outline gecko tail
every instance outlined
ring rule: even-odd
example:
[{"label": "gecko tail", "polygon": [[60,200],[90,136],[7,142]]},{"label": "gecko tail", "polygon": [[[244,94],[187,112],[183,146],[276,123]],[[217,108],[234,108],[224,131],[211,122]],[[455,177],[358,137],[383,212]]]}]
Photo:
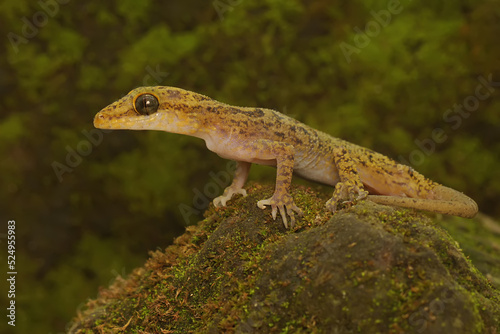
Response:
[{"label": "gecko tail", "polygon": [[433,189],[436,199],[428,199],[404,197],[387,196],[379,195],[369,195],[366,199],[379,204],[391,205],[408,208],[412,208],[444,214],[457,216],[465,218],[472,218],[478,213],[478,207],[475,201],[462,193],[450,188],[440,185],[438,185]]}]

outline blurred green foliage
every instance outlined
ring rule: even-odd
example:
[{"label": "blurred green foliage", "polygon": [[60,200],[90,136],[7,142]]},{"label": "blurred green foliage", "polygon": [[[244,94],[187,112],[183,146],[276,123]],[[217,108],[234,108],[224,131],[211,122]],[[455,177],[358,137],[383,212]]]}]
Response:
[{"label": "blurred green foliage", "polygon": [[[196,188],[202,192],[211,171],[225,170],[225,162],[207,150],[199,140],[166,133],[122,131],[103,133],[101,142],[94,132],[95,146],[81,131],[93,131],[92,120],[96,112],[137,86],[152,84],[176,86],[202,93],[230,104],[275,108],[328,133],[394,157],[409,160],[413,151],[422,158],[413,167],[436,181],[457,188],[477,200],[482,211],[499,218],[500,170],[500,106],[498,85],[456,129],[443,118],[446,111],[475,93],[479,75],[500,81],[499,63],[500,5],[499,0],[464,0],[446,3],[425,0],[417,2],[400,1],[401,10],[369,38],[369,42],[347,58],[339,45],[344,42],[356,47],[356,26],[363,32],[369,23],[377,24],[374,14],[388,9],[390,1],[265,0],[160,2],[156,1],[73,2],[5,0],[0,4],[0,28],[4,47],[0,49],[0,151],[4,158],[0,168],[0,221],[17,220],[18,290],[17,329],[21,332],[62,332],[77,306],[117,274],[126,274],[147,256],[147,250],[165,247],[187,224],[178,207],[182,203],[192,206]],[[448,139],[427,147],[434,152],[427,156],[414,142],[429,139],[436,128],[443,129]],[[63,172],[61,183],[53,169],[54,161],[67,166],[68,152],[81,148],[80,161]],[[255,168],[253,178],[274,180],[273,169]],[[32,22],[46,13],[46,23],[38,27]],[[37,33],[30,34],[25,22],[31,22]],[[192,224],[201,215],[188,217]]]}]

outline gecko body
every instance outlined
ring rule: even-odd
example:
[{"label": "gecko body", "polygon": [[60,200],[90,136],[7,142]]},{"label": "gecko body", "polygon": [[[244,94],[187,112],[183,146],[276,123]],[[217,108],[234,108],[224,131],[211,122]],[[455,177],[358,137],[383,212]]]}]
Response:
[{"label": "gecko body", "polygon": [[362,199],[367,199],[377,203],[424,210],[470,218],[478,212],[477,204],[464,194],[428,179],[408,166],[400,164],[385,156],[371,150],[328,135],[276,111],[263,108],[236,107],[222,103],[200,94],[173,87],[138,87],[119,100],[101,110],[94,118],[94,124],[97,128],[110,129],[157,130],[188,135],[204,139],[208,149],[227,159],[236,160],[237,166],[232,184],[225,189],[222,195],[214,199],[215,206],[223,206],[236,194],[246,195],[244,186],[252,163],[274,166],[277,170],[276,186],[273,196],[256,203],[261,208],[271,207],[274,220],[279,210],[285,226],[288,227],[288,216],[292,227],[295,222],[295,214],[302,215],[301,209],[296,206],[289,192],[293,173],[307,179],[335,187],[332,197],[326,204],[327,209],[335,212],[339,204],[346,202],[352,203]]}]

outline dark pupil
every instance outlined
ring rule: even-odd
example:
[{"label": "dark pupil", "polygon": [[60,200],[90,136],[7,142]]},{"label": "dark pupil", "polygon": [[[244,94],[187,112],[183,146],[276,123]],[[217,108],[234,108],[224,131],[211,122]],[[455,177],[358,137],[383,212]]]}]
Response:
[{"label": "dark pupil", "polygon": [[149,94],[143,94],[137,98],[135,104],[135,108],[138,113],[142,115],[149,115],[154,113],[157,112],[159,105],[158,99],[153,95]]}]

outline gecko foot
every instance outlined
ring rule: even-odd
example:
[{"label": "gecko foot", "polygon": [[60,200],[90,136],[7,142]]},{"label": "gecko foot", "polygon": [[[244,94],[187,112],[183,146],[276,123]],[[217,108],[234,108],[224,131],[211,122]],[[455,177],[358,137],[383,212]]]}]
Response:
[{"label": "gecko foot", "polygon": [[245,196],[247,195],[246,190],[242,188],[236,189],[232,188],[234,187],[228,186],[230,187],[227,187],[222,195],[218,197],[214,198],[213,203],[215,207],[226,206],[227,201],[229,201],[234,195],[239,194]]},{"label": "gecko foot", "polygon": [[331,199],[326,202],[326,208],[334,213],[340,203],[346,203],[350,205],[354,203],[367,197],[369,193],[364,189],[362,184],[351,180],[344,182],[338,182],[335,187],[335,190],[333,194]]},{"label": "gecko foot", "polygon": [[[271,198],[264,200],[258,201],[257,206],[262,209],[265,209],[267,205],[270,205],[272,209],[272,216],[275,221],[278,208],[282,218],[285,228],[289,228],[288,227],[287,213],[290,217],[290,228],[293,228],[295,221],[294,211],[300,216],[304,215],[301,209],[294,204],[293,198],[289,194],[279,195],[275,194]],[[284,212],[286,207],[286,213]]]}]

